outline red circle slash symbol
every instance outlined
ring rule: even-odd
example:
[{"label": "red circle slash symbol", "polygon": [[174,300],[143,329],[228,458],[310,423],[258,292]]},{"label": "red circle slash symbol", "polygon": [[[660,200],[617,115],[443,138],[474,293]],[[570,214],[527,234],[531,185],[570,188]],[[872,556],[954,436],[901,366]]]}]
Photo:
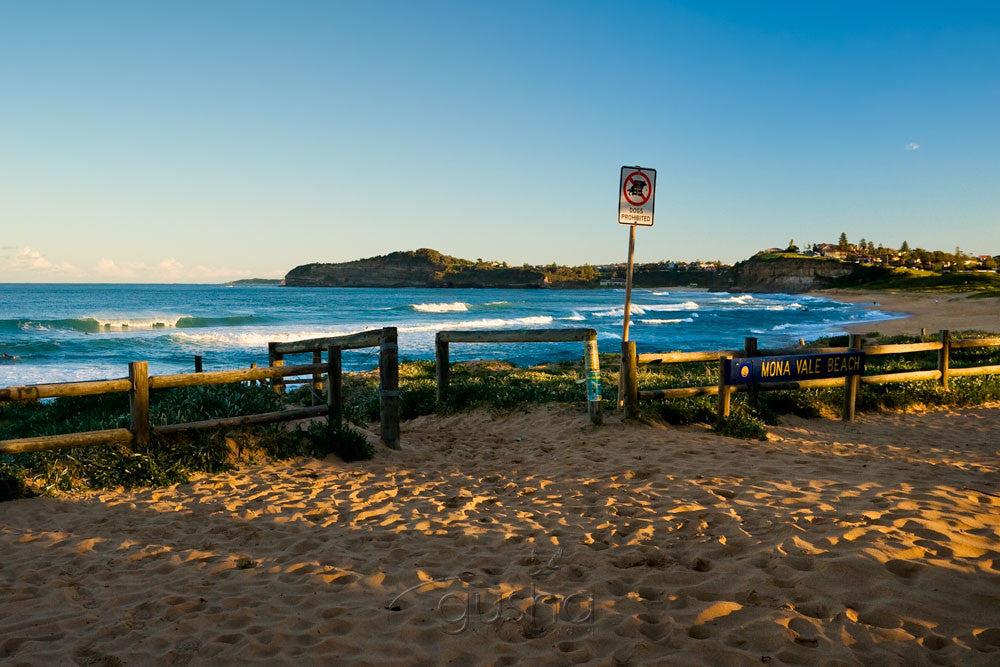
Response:
[{"label": "red circle slash symbol", "polygon": [[652,193],[650,178],[638,170],[631,173],[626,177],[623,188],[623,193],[625,198],[628,203],[634,206],[642,206],[648,201]]}]

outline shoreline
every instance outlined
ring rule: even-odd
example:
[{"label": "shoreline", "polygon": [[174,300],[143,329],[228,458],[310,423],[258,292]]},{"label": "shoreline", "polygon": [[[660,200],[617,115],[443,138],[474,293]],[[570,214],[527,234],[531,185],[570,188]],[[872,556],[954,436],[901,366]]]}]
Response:
[{"label": "shoreline", "polygon": [[807,292],[808,296],[829,298],[837,302],[863,305],[866,309],[898,313],[905,316],[897,319],[859,323],[843,327],[849,332],[862,334],[877,331],[884,335],[910,334],[917,335],[923,327],[930,334],[946,329],[952,331],[975,330],[994,332],[1000,331],[1000,299],[995,297],[972,299],[966,293],[905,293],[890,291],[877,291],[837,289]]}]

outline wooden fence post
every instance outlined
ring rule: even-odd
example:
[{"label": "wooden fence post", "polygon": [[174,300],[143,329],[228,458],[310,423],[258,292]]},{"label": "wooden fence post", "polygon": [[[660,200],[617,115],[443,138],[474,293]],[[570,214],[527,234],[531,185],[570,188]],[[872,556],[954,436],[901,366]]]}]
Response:
[{"label": "wooden fence post", "polygon": [[621,363],[623,377],[620,383],[623,393],[624,418],[633,419],[638,415],[638,386],[636,345],[635,341],[623,341]]},{"label": "wooden fence post", "polygon": [[[276,343],[271,341],[268,345],[269,367],[284,366],[283,355],[275,350]],[[285,385],[282,377],[272,379],[272,385],[276,394],[285,394]]]},{"label": "wooden fence post", "polygon": [[939,351],[938,358],[938,369],[941,373],[940,384],[944,390],[949,390],[950,360],[950,330],[941,330],[939,334],[940,340],[942,347]]},{"label": "wooden fence post", "polygon": [[394,449],[399,449],[399,429],[400,409],[399,405],[398,340],[396,327],[386,327],[381,330],[380,339],[379,365],[380,377],[380,404],[381,438],[385,444]]},{"label": "wooden fence post", "polygon": [[719,419],[727,418],[730,414],[730,401],[731,387],[726,384],[726,368],[731,357],[723,354],[719,359],[719,378],[717,404],[717,413]]},{"label": "wooden fence post", "polygon": [[440,405],[446,398],[450,382],[450,374],[449,343],[442,336],[442,332],[437,332],[435,339],[436,376],[437,382],[436,402]]},{"label": "wooden fence post", "polygon": [[194,355],[194,370],[197,374],[203,372],[203,357],[200,355]]},{"label": "wooden fence post", "polygon": [[[312,376],[311,387],[311,405],[316,405],[320,403],[322,399],[322,390],[323,388],[321,372],[314,372]],[[312,364],[322,364],[322,350],[314,350],[312,354]]]},{"label": "wooden fence post", "polygon": [[[257,384],[258,384],[256,380],[251,380],[249,381],[248,382],[248,386],[253,386]],[[250,366],[250,370],[255,369],[258,367],[256,362],[252,362]]]},{"label": "wooden fence post", "polygon": [[[744,342],[744,356],[748,358],[760,356],[758,349],[758,339],[755,337],[745,337]],[[750,385],[749,390],[749,402],[755,409],[759,407],[760,403],[760,385],[755,383]]]},{"label": "wooden fence post", "polygon": [[341,348],[332,346],[327,349],[328,381],[328,424],[334,428],[339,428],[342,423],[342,379]]},{"label": "wooden fence post", "polygon": [[[843,409],[842,410],[842,419],[849,422],[854,420],[855,416],[856,401],[860,385],[861,377],[860,373],[845,376]],[[849,341],[849,351],[860,351],[863,345],[862,335],[857,334],[851,334]]]},{"label": "wooden fence post", "polygon": [[601,399],[601,380],[599,356],[596,332],[588,333],[584,346],[584,373],[587,390],[588,411],[591,423],[596,426],[603,425],[603,415]]},{"label": "wooden fence post", "polygon": [[926,335],[926,329],[927,328],[923,327],[921,329],[921,337],[927,336]]},{"label": "wooden fence post", "polygon": [[150,414],[148,368],[148,361],[129,362],[129,379],[132,385],[129,393],[130,413],[131,417],[130,428],[133,437],[132,442],[132,449],[144,452],[150,445]]}]

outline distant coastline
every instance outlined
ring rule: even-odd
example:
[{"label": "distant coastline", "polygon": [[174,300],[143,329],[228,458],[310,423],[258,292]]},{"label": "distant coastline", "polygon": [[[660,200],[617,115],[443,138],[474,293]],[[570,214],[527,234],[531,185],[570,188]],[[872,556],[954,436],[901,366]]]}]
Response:
[{"label": "distant coastline", "polygon": [[251,278],[247,279],[241,279],[230,281],[223,284],[232,285],[284,285],[284,279]]},{"label": "distant coastline", "polygon": [[[699,288],[722,292],[751,292],[797,294],[830,289],[950,293],[965,293],[979,297],[1000,296],[1000,273],[990,270],[915,270],[908,267],[875,265],[809,253],[778,251],[772,249],[757,254],[732,266],[717,262],[660,262],[635,265],[632,286],[640,288]],[[313,263],[297,266],[286,274],[283,285],[296,287],[471,288],[542,289],[592,289],[625,287],[627,269],[626,264],[563,266],[555,264],[511,266],[503,262],[465,259],[445,255],[433,249],[423,248],[338,263]],[[277,280],[249,279],[234,284],[281,284]]]}]

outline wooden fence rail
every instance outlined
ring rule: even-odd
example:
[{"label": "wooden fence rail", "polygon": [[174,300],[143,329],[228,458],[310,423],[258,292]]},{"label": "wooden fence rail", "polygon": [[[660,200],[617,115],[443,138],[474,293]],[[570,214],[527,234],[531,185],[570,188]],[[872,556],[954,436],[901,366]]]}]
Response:
[{"label": "wooden fence rail", "polygon": [[[803,347],[768,350],[756,349],[756,338],[746,338],[744,350],[726,350],[640,354],[636,356],[638,364],[660,364],[720,361],[720,379],[717,385],[649,390],[635,390],[625,396],[626,416],[630,416],[629,404],[636,406],[641,401],[667,400],[700,396],[718,396],[717,409],[720,416],[729,416],[729,395],[737,392],[786,390],[845,386],[845,398],[843,415],[846,420],[853,419],[857,388],[859,384],[874,385],[919,381],[937,381],[947,390],[949,378],[961,376],[1000,375],[1000,365],[963,368],[951,368],[950,350],[985,347],[1000,347],[1000,337],[984,337],[952,341],[949,330],[941,330],[938,341],[862,346],[860,336],[851,336],[852,347]],[[901,372],[862,376],[854,376],[749,385],[725,385],[723,363],[730,358],[756,356],[781,356],[801,354],[821,354],[846,352],[857,348],[870,356],[934,351],[938,352],[938,368],[934,370]],[[623,369],[626,374],[623,384],[627,392],[637,385],[637,371],[623,362]],[[628,355],[623,352],[623,361]]]},{"label": "wooden fence rail", "polygon": [[[0,455],[113,444],[128,445],[140,452],[148,447],[151,435],[161,436],[213,428],[275,423],[326,415],[339,426],[342,412],[340,350],[356,348],[372,340],[381,347],[380,367],[382,371],[382,440],[391,447],[399,447],[398,362],[396,354],[396,329],[391,327],[372,332],[270,345],[272,351],[276,345],[285,353],[314,352],[317,344],[327,345],[328,362],[288,366],[278,363],[268,367],[219,371],[149,376],[147,361],[130,362],[128,379],[60,383],[0,388],[0,401],[26,401],[39,399],[129,392],[130,428],[114,429],[27,438],[0,440]],[[287,377],[309,375],[314,387],[324,372],[328,375],[330,401],[325,405],[185,423],[156,426],[150,424],[149,390],[267,380],[277,385]]]},{"label": "wooden fence rail", "polygon": [[[338,336],[324,337],[287,342],[272,342],[268,344],[269,368],[283,368],[286,355],[301,354],[312,354],[313,365],[296,366],[305,373],[312,373],[311,383],[311,394],[314,406],[320,403],[322,389],[322,373],[326,372],[328,376],[328,411],[330,422],[340,424],[342,412],[342,380],[341,351],[346,350],[379,347],[379,393],[381,439],[390,448],[399,449],[399,423],[400,419],[398,361],[398,333],[394,326]],[[282,394],[285,390],[285,382],[274,382],[275,391]],[[322,363],[322,354],[327,353],[327,363]]]},{"label": "wooden fence rail", "polygon": [[599,425],[603,423],[603,416],[600,392],[600,370],[596,330],[587,328],[567,328],[561,329],[459,330],[437,332],[435,339],[435,348],[437,391],[436,399],[440,403],[449,391],[450,377],[449,344],[454,343],[528,343],[551,342],[584,342],[584,371],[587,388],[588,414],[592,424]]}]

